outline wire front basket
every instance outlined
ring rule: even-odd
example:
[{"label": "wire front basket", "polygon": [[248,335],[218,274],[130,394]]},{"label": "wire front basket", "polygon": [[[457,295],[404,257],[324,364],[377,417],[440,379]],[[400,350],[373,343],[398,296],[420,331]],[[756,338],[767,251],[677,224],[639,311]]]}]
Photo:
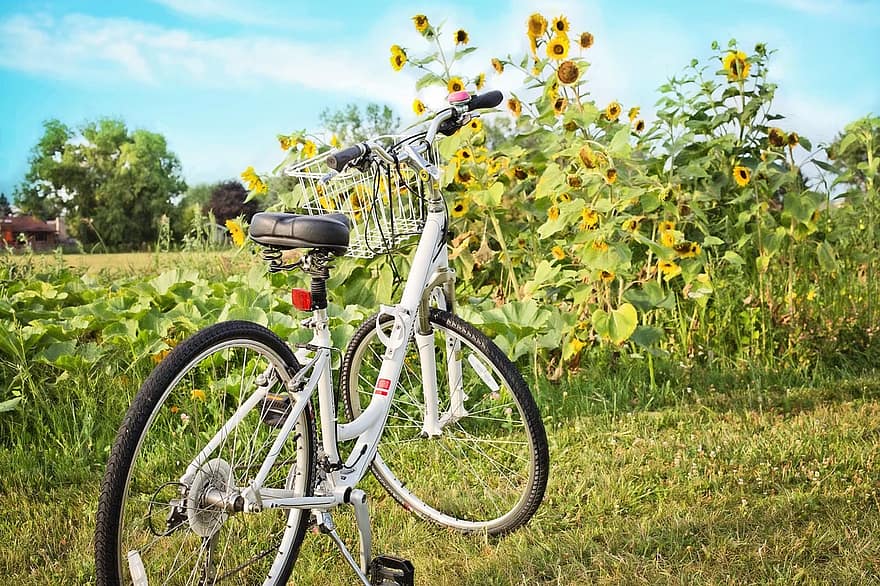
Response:
[{"label": "wire front basket", "polygon": [[326,181],[329,169],[325,164],[327,153],[286,167],[282,173],[295,179],[294,200],[299,202],[298,212],[309,215],[345,214],[351,226],[350,242],[346,257],[369,258],[395,250],[408,240],[420,234],[425,222],[425,199],[428,187],[423,177],[406,165],[393,165],[371,160],[362,171],[350,166]]}]

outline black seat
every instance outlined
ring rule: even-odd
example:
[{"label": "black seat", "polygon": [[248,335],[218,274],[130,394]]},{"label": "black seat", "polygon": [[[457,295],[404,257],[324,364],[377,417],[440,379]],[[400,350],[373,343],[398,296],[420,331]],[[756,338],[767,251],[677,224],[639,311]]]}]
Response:
[{"label": "black seat", "polygon": [[338,255],[346,254],[349,242],[350,227],[347,217],[342,214],[332,214],[315,216],[284,213],[261,212],[253,216],[249,229],[250,238],[260,244],[284,249],[303,248],[327,249]]}]

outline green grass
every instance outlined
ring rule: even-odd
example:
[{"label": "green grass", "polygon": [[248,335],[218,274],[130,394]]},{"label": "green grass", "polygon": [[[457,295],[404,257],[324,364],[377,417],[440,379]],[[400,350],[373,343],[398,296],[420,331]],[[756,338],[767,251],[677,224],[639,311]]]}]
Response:
[{"label": "green grass", "polygon": [[249,265],[252,260],[248,255],[237,254],[235,250],[227,250],[212,252],[163,252],[158,254],[154,252],[138,252],[91,254],[64,254],[60,256],[48,253],[17,256],[13,255],[5,257],[8,261],[21,264],[32,263],[35,269],[48,270],[57,267],[59,263],[68,268],[89,273],[97,273],[102,272],[114,274],[133,275],[156,273],[181,266],[196,267],[214,267],[227,274],[233,267],[237,270]]},{"label": "green grass", "polygon": [[[669,384],[655,392],[638,384],[635,371],[602,382],[597,373],[557,386],[542,385],[537,394],[548,425],[552,470],[545,503],[529,526],[503,539],[457,535],[422,522],[404,511],[371,480],[365,484],[372,501],[375,552],[404,556],[415,563],[418,584],[667,584],[816,583],[859,584],[880,581],[880,498],[877,421],[880,416],[880,376],[823,377],[812,384],[802,375],[769,375],[757,386],[754,378],[730,373],[691,373],[685,387]],[[116,387],[111,396],[94,407],[99,421],[89,433],[55,440],[59,450],[28,457],[27,441],[4,443],[1,453],[0,575],[16,584],[91,583],[92,534],[98,486],[108,433],[120,420],[129,391]],[[295,575],[297,584],[353,584],[327,537],[309,534]],[[335,515],[345,535],[352,535],[351,513]],[[72,441],[83,442],[86,436],[94,438],[84,448],[73,450]],[[75,406],[57,406],[59,414],[75,412]]]}]

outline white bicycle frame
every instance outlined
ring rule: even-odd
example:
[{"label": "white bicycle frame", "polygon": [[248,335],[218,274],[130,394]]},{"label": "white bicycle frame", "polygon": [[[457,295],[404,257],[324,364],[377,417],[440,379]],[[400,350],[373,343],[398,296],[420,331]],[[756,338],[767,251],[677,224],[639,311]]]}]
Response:
[{"label": "white bicycle frame", "polygon": [[[292,400],[291,409],[258,472],[249,486],[236,488],[244,500],[244,514],[271,508],[302,509],[323,512],[344,503],[352,503],[352,491],[375,458],[403,366],[408,340],[414,335],[420,358],[425,405],[423,432],[432,436],[440,435],[445,425],[466,415],[458,342],[447,339],[448,381],[451,396],[449,412],[439,413],[434,334],[429,331],[427,315],[432,299],[443,309],[454,297],[454,274],[448,265],[448,254],[444,238],[448,219],[438,182],[441,172],[408,146],[396,160],[408,161],[431,176],[427,215],[401,299],[395,306],[381,306],[379,317],[388,314],[394,321],[387,335],[377,322],[377,335],[386,348],[370,402],[364,411],[351,422],[338,423],[331,376],[331,341],[327,309],[316,309],[303,324],[313,330],[312,342],[296,351],[296,357],[303,367],[285,383]],[[294,490],[265,488],[263,484],[298,420],[315,392],[318,397],[323,455],[332,465],[316,497],[297,496]],[[256,381],[257,387],[189,465],[180,482],[187,486],[202,466],[252,409],[265,399],[279,374],[270,366]],[[468,116],[466,107],[440,113],[431,123],[426,134],[425,144],[431,144],[441,123],[452,115]],[[357,440],[344,463],[340,457],[337,442]],[[368,563],[369,540],[362,532],[361,567]],[[376,156],[393,160],[381,146],[370,144]],[[218,504],[230,508],[236,495],[225,495]]]}]

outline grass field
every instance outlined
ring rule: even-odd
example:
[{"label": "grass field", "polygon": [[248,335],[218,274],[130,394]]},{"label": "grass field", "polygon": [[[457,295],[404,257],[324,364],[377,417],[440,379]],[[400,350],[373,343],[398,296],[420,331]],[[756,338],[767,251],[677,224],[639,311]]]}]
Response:
[{"label": "grass field", "polygon": [[[805,583],[863,584],[880,581],[880,516],[877,421],[880,416],[880,376],[868,376],[801,386],[745,384],[717,390],[683,388],[653,409],[640,407],[635,399],[614,403],[601,399],[609,390],[575,384],[542,387],[537,394],[548,429],[552,467],[546,501],[529,526],[503,539],[457,535],[431,526],[407,514],[371,480],[366,484],[372,500],[375,552],[404,556],[415,563],[418,584],[680,584]],[[103,454],[85,449],[82,460],[65,463],[50,456],[29,468],[13,466],[3,454],[4,490],[0,499],[0,576],[15,584],[84,583],[92,582],[92,532]],[[326,537],[308,534],[294,584],[354,584]],[[351,517],[346,513],[337,515],[337,522],[351,535]],[[622,397],[632,390],[619,388]]]},{"label": "grass field", "polygon": [[48,254],[6,257],[14,262],[31,262],[43,268],[59,264],[75,269],[93,273],[100,272],[116,273],[131,275],[162,271],[182,265],[196,267],[207,264],[216,265],[227,270],[250,263],[253,259],[244,254],[239,254],[231,250],[213,252],[163,252],[159,254],[152,252],[138,252],[95,254],[64,254],[60,256]]}]

